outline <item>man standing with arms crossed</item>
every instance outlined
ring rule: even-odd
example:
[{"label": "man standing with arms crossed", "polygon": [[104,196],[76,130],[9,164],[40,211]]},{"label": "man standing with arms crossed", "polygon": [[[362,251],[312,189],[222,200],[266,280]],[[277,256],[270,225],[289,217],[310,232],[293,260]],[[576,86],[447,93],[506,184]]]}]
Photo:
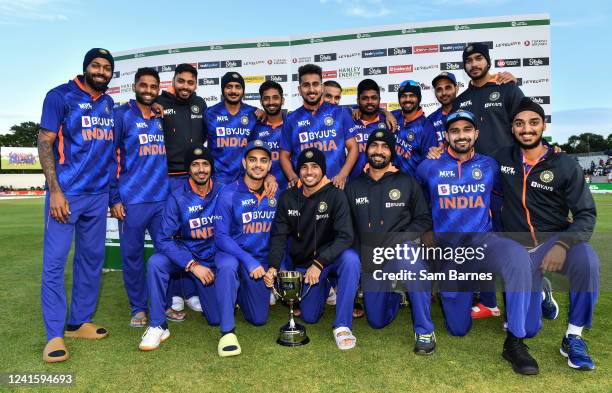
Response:
[{"label": "man standing with arms crossed", "polygon": [[147,323],[147,301],[146,270],[144,258],[145,231],[148,231],[157,249],[159,248],[159,232],[161,224],[161,217],[169,189],[165,143],[161,119],[155,118],[151,107],[159,92],[159,76],[156,70],[149,68],[140,68],[136,73],[133,87],[136,99],[128,102],[115,110],[115,126],[116,164],[111,172],[111,182],[110,197],[111,215],[119,220],[119,229],[123,277],[131,308],[132,317],[130,323],[131,327],[144,327]]},{"label": "man standing with arms crossed", "polygon": [[301,151],[309,147],[315,147],[325,155],[328,173],[334,186],[342,189],[358,157],[358,148],[354,137],[350,135],[348,131],[353,124],[349,111],[342,107],[323,101],[322,69],[318,66],[313,64],[305,64],[298,69],[299,90],[304,105],[288,115],[283,125],[281,144],[280,163],[291,187],[299,180],[294,168]]},{"label": "man standing with arms crossed", "polygon": [[[103,265],[109,185],[109,170],[112,160],[114,138],[113,99],[104,93],[113,75],[114,59],[106,49],[92,48],[84,57],[82,75],[49,91],[44,99],[38,142],[39,155],[46,180],[45,220],[41,298],[43,319],[45,324],[47,339],[42,358],[46,362],[60,362],[68,359],[69,355],[63,337],[91,339],[100,339],[109,335],[107,330],[91,322],[98,300]],[[64,272],[73,237],[75,236],[74,269],[71,307],[67,323],[67,303],[64,284]]]}]

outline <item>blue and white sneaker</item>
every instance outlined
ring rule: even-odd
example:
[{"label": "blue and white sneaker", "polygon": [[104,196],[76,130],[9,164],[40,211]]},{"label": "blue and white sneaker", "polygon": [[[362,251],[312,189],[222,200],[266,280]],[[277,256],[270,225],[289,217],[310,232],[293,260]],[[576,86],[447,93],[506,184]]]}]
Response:
[{"label": "blue and white sneaker", "polygon": [[542,284],[543,294],[543,299],[541,305],[543,318],[550,320],[554,320],[558,317],[559,313],[559,307],[553,296],[552,286],[550,280],[547,278],[543,278]]},{"label": "blue and white sneaker", "polygon": [[580,336],[571,334],[563,338],[560,350],[561,355],[567,358],[569,367],[579,370],[588,371],[592,370],[596,367],[588,353],[587,343]]}]

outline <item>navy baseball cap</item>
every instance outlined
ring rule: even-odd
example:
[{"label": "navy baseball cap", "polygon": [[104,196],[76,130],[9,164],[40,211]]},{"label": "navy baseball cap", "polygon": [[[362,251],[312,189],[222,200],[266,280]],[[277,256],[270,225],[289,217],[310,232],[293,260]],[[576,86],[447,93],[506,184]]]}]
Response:
[{"label": "navy baseball cap", "polygon": [[451,124],[455,122],[460,120],[464,120],[470,122],[476,129],[478,128],[477,124],[477,120],[474,114],[468,111],[463,110],[459,110],[449,114],[446,121],[445,126],[445,130],[446,128],[447,132]]},{"label": "navy baseball cap", "polygon": [[444,71],[445,72],[442,72],[438,75],[432,80],[432,85],[435,89],[435,83],[442,79],[446,79],[450,81],[457,87],[457,83],[455,75],[453,73]]},{"label": "navy baseball cap", "polygon": [[246,146],[244,152],[243,157],[246,157],[249,152],[253,150],[258,149],[265,151],[271,159],[272,154],[270,150],[268,144],[261,140],[257,139],[249,142]]}]

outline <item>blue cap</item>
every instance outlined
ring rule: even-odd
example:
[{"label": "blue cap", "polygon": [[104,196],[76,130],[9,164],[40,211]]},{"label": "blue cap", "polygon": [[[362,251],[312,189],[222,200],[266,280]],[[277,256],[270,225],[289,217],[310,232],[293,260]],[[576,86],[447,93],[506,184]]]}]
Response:
[{"label": "blue cap", "polygon": [[267,143],[261,140],[257,139],[250,141],[245,147],[243,156],[246,157],[246,156],[251,150],[258,149],[265,151],[269,156],[271,158],[272,154],[270,149]]},{"label": "blue cap", "polygon": [[435,86],[436,82],[442,79],[446,79],[450,81],[457,87],[457,83],[455,75],[453,73],[444,71],[445,72],[442,72],[438,75],[432,80],[432,85],[435,89]]},{"label": "blue cap", "polygon": [[470,122],[477,129],[478,127],[476,118],[474,114],[468,111],[463,110],[459,110],[449,114],[446,120],[445,127],[447,131],[452,123],[460,120],[464,120]]}]

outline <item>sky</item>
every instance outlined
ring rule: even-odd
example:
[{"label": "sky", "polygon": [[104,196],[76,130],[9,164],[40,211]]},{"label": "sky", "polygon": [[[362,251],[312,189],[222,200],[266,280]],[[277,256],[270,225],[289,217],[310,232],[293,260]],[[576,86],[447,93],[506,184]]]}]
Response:
[{"label": "sky", "polygon": [[4,94],[0,94],[0,133],[6,133],[11,125],[26,121],[39,121],[42,101],[48,90],[68,80],[81,71],[83,55],[91,47],[104,47],[113,52],[169,44],[303,34],[382,25],[494,16],[548,13],[551,19],[552,114],[554,127],[554,140],[562,142],[570,135],[582,132],[612,133],[612,96],[609,92],[610,65],[612,58],[609,41],[612,10],[612,2],[584,0],[578,2],[542,0],[534,1],[484,0],[402,0],[218,1],[139,1],[0,0],[0,88]]}]

